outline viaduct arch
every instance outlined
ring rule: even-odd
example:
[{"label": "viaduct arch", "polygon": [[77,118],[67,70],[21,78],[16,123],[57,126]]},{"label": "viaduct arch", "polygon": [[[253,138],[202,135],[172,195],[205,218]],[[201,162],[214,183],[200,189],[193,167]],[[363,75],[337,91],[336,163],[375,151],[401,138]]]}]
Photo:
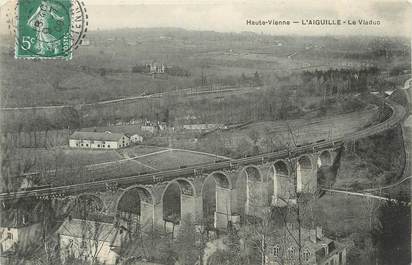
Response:
[{"label": "viaduct arch", "polygon": [[318,157],[317,162],[318,167],[331,166],[333,164],[333,160],[331,152],[329,150],[325,150],[321,152]]},{"label": "viaduct arch", "polygon": [[116,203],[115,209],[116,213],[116,217],[121,224],[127,227],[129,231],[147,230],[152,227],[154,220],[154,198],[151,190],[143,186],[139,185],[137,185],[126,188],[119,197]]},{"label": "viaduct arch", "polygon": [[194,217],[196,191],[194,185],[190,180],[183,178],[179,178],[173,180],[168,183],[164,189],[161,197],[162,207],[162,219],[166,222],[172,223],[176,225],[180,224],[182,219],[189,215],[189,216]]},{"label": "viaduct arch", "polygon": [[230,178],[224,173],[219,171],[220,172],[213,172],[206,177],[203,182],[201,190],[202,200],[202,215],[203,221],[207,226],[209,228],[219,228],[226,227],[228,221],[232,213],[231,204],[231,196],[232,186]]},{"label": "viaduct arch", "polygon": [[311,158],[310,156],[305,154],[306,155],[302,155],[297,158],[296,167],[296,192],[310,192],[316,189],[316,183],[317,183],[315,174],[314,173],[315,168]]},{"label": "viaduct arch", "polygon": [[263,180],[262,175],[260,170],[257,166],[251,165],[245,167],[241,170],[237,176],[236,183],[236,196],[235,194],[236,207],[235,211],[240,217],[240,221],[243,222],[246,220],[247,216],[258,215],[259,209],[265,204],[264,199],[262,195],[263,189]]},{"label": "viaduct arch", "polygon": [[79,218],[83,219],[90,215],[102,213],[105,209],[106,208],[104,203],[102,199],[98,196],[94,194],[90,193],[82,193],[77,196],[70,202],[68,207],[67,214],[68,215],[74,218]]},{"label": "viaduct arch", "polygon": [[289,199],[293,197],[295,193],[295,181],[292,175],[292,170],[289,162],[285,160],[277,160],[271,165],[269,170],[268,187],[268,205],[273,206],[283,206],[287,203]]}]

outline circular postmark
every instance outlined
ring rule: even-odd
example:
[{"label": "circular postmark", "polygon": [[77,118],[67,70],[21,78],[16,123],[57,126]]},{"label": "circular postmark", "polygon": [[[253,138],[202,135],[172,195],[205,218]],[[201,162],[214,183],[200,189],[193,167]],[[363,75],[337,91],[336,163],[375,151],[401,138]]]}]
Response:
[{"label": "circular postmark", "polygon": [[10,33],[16,36],[15,52],[16,57],[30,57],[45,58],[62,57],[71,58],[71,54],[73,50],[79,47],[86,35],[88,23],[88,15],[83,1],[77,0],[21,0],[16,4],[15,13],[15,20],[11,13],[8,17],[8,26]]},{"label": "circular postmark", "polygon": [[88,24],[88,17],[87,10],[85,6],[83,1],[75,0],[74,1],[74,3],[72,7],[72,22],[71,26],[72,44],[72,49],[77,49],[82,42],[86,35]]}]

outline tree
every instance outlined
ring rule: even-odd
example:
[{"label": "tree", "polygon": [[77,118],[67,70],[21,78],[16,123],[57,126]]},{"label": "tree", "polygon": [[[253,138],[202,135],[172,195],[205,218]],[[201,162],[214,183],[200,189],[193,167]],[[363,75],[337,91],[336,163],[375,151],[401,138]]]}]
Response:
[{"label": "tree", "polygon": [[100,76],[104,77],[105,75],[106,77],[107,70],[104,68],[100,68],[99,71]]},{"label": "tree", "polygon": [[228,258],[229,264],[241,264],[242,259],[241,255],[241,251],[240,238],[238,230],[233,226],[229,224],[228,229],[227,239],[224,245],[228,246]]},{"label": "tree", "polygon": [[268,242],[271,236],[273,229],[273,213],[270,207],[262,209],[261,213],[259,217],[252,218],[248,218],[247,223],[242,229],[243,238],[248,246],[257,254],[259,260],[259,264],[264,265],[266,264],[266,258]]},{"label": "tree", "polygon": [[38,160],[30,155],[26,155],[24,152],[18,153],[18,149],[15,148],[12,143],[8,142],[4,136],[1,136],[0,151],[1,149],[1,159],[0,190],[3,192],[9,192],[15,190],[16,188],[20,188],[21,183],[17,183],[16,180],[18,179],[15,177],[29,172],[38,165]]},{"label": "tree", "polygon": [[1,148],[2,151],[1,156],[1,172],[0,176],[1,180],[0,187],[2,192],[8,192],[12,190],[13,189],[12,182],[12,173],[11,175],[13,156],[13,151],[10,145],[8,144],[7,143],[7,139],[4,138],[6,137],[2,137]]},{"label": "tree", "polygon": [[224,139],[221,134],[217,133],[215,133],[213,138],[209,138],[210,143],[209,141],[208,147],[212,149],[210,153],[214,153],[216,155],[226,155],[227,151],[227,149],[226,149]]},{"label": "tree", "polygon": [[243,157],[247,156],[251,154],[252,154],[253,145],[247,139],[243,138],[239,141],[241,142],[238,144],[236,152],[237,152],[238,156]]},{"label": "tree", "polygon": [[255,155],[259,153],[258,143],[260,139],[260,135],[258,131],[251,129],[248,133],[249,138],[252,140],[253,144],[252,154]]},{"label": "tree", "polygon": [[248,80],[248,79],[244,73],[242,73],[240,79],[241,84],[245,84]]},{"label": "tree", "polygon": [[65,128],[76,129],[80,127],[80,116],[78,112],[75,108],[71,107],[63,107],[61,110],[61,115],[60,126],[61,128]]},{"label": "tree", "polygon": [[40,215],[41,227],[41,240],[43,247],[47,264],[52,264],[52,262],[58,258],[55,249],[56,243],[52,241],[48,238],[53,229],[53,226],[55,217],[55,213],[51,204],[51,200],[41,200],[35,210],[35,214]]},{"label": "tree", "polygon": [[[316,229],[317,225],[321,224],[320,216],[315,215],[313,208],[317,201],[317,192],[314,193],[310,192],[304,192],[310,189],[310,183],[305,183],[302,189],[301,193],[295,190],[289,190],[289,198],[292,198],[292,200],[287,200],[285,210],[282,214],[277,213],[281,218],[279,219],[282,226],[285,230],[287,235],[291,238],[293,243],[297,245],[298,249],[298,264],[302,264],[302,260],[303,248],[305,242],[302,239],[302,230],[306,228],[307,229]],[[296,230],[296,233],[293,231]]]},{"label": "tree", "polygon": [[260,86],[262,85],[262,81],[258,72],[256,71],[254,75],[253,81],[255,86]]},{"label": "tree", "polygon": [[265,127],[264,132],[264,137],[262,141],[263,149],[264,147],[266,152],[271,152],[275,150],[275,146],[274,141],[273,143],[274,138],[271,134],[271,132],[269,128]]},{"label": "tree", "polygon": [[150,69],[150,68],[144,65],[136,65],[132,67],[132,73],[148,73]]},{"label": "tree", "polygon": [[202,242],[199,240],[195,225],[192,219],[191,215],[185,215],[181,221],[181,226],[174,245],[175,246],[175,250],[178,255],[179,260],[181,265],[191,265],[196,264],[196,261],[201,261],[203,256],[203,252],[204,246],[201,245]]},{"label": "tree", "polygon": [[[298,251],[297,258],[297,264],[303,264],[302,257],[304,242],[302,238],[302,229],[305,227],[313,227],[317,221],[312,209],[311,203],[315,195],[303,193],[298,193],[294,190],[283,187],[281,188],[288,191],[278,195],[278,201],[283,202],[283,205],[265,206],[265,200],[259,199],[254,201],[259,201],[263,204],[254,208],[257,214],[253,214],[258,218],[249,218],[248,223],[244,228],[244,238],[250,247],[255,250],[259,259],[259,263],[263,265],[267,264],[265,259],[268,252],[268,243],[275,241],[280,242],[282,251],[292,246],[296,247]],[[288,264],[289,260],[284,252],[279,255],[279,265]]]},{"label": "tree", "polygon": [[218,249],[209,257],[206,265],[223,265],[240,264],[238,263],[232,263],[231,260],[231,254],[233,254],[226,250],[222,250]]}]

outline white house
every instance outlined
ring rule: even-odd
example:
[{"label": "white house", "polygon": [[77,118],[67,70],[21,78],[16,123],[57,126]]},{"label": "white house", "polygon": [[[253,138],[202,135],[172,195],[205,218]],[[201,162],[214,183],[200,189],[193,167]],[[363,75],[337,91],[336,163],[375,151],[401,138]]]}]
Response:
[{"label": "white house", "polygon": [[166,67],[164,64],[152,63],[150,65],[149,63],[150,73],[165,73]]},{"label": "white house", "polygon": [[22,226],[0,227],[0,253],[10,252],[14,252],[17,247],[20,251],[30,247],[30,243],[31,244],[38,241],[41,236],[41,223],[33,223],[35,224],[30,224]]},{"label": "white house", "polygon": [[153,134],[154,134],[157,129],[157,127],[153,125],[142,125],[141,128],[142,131],[149,132]]},{"label": "white house", "polygon": [[135,134],[130,137],[130,141],[133,143],[142,143],[143,141],[143,137],[137,134]]},{"label": "white house", "polygon": [[126,135],[118,133],[102,132],[83,132],[77,131],[72,134],[69,139],[69,147],[75,148],[79,148],[106,149],[116,149],[128,146],[130,143],[130,139]]},{"label": "white house", "polygon": [[88,261],[95,260],[102,264],[110,265],[115,264],[119,257],[118,249],[120,248],[126,233],[121,233],[121,229],[110,223],[86,220],[74,219],[66,219],[57,231],[57,233],[59,240],[60,257],[63,263],[69,258],[73,258]]},{"label": "white house", "polygon": [[1,214],[0,235],[0,254],[11,253],[17,250],[25,252],[24,251],[31,247],[32,244],[38,241],[41,236],[41,224],[38,222],[28,222],[28,217],[24,215],[20,216],[20,218],[17,218],[17,215],[10,212],[4,212]]}]

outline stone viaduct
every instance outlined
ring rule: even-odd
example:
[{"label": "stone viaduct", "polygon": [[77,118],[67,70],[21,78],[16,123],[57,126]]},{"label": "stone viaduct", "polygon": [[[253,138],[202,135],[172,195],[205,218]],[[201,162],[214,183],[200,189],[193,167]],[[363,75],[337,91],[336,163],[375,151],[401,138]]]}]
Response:
[{"label": "stone viaduct", "polygon": [[[318,142],[304,146],[297,146],[292,150],[285,150],[246,158],[190,167],[143,175],[127,176],[121,178],[30,190],[0,194],[0,200],[4,206],[6,201],[14,202],[23,199],[34,202],[38,199],[51,201],[51,206],[68,216],[80,208],[84,211],[100,214],[128,222],[133,221],[143,230],[158,227],[168,227],[182,224],[183,218],[192,218],[195,223],[212,226],[218,229],[225,229],[229,221],[241,222],[248,216],[259,216],[265,208],[272,206],[282,206],[296,202],[298,193],[313,193],[317,191],[322,180],[318,178],[319,168],[331,166],[340,159],[338,155],[342,148],[348,148],[358,139],[370,136],[399,125],[406,113],[405,108],[389,99],[383,99],[388,114],[384,121],[340,138],[323,142]],[[383,102],[377,97],[377,102]]]},{"label": "stone viaduct", "polygon": [[340,146],[321,150],[308,154],[300,154],[292,157],[241,166],[234,166],[220,171],[204,172],[195,171],[192,175],[187,175],[168,180],[145,185],[135,185],[92,193],[84,193],[71,197],[72,204],[87,204],[90,210],[128,222],[135,221],[143,230],[155,227],[164,228],[169,231],[174,226],[179,226],[183,218],[191,218],[195,223],[207,225],[219,229],[225,229],[230,220],[234,223],[243,221],[246,216],[259,216],[265,207],[274,206],[284,206],[295,201],[297,192],[302,193],[314,193],[318,187],[317,173],[319,168],[331,166],[337,157]]}]

